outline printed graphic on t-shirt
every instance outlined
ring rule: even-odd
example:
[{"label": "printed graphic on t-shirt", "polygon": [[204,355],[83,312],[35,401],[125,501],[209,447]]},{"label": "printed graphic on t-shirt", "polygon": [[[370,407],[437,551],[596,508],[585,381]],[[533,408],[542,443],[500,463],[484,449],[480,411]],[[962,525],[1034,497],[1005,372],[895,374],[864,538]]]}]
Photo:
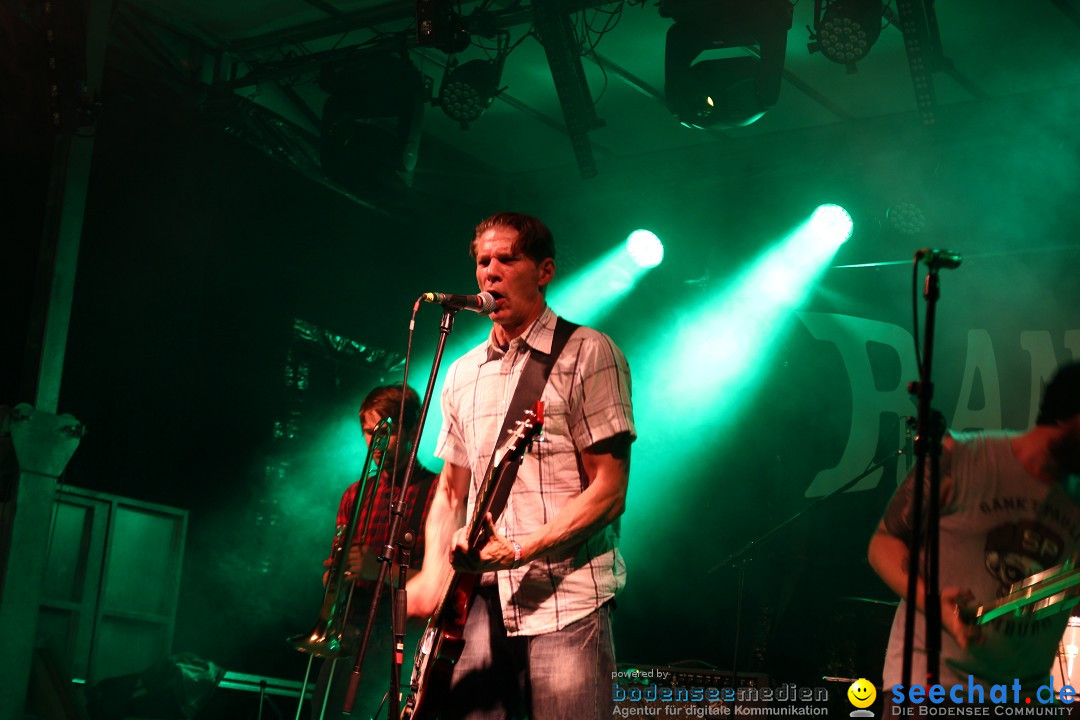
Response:
[{"label": "printed graphic on t-shirt", "polygon": [[999,525],[987,533],[985,547],[985,568],[998,582],[997,596],[1002,597],[1007,594],[1010,586],[1028,577],[1056,565],[1061,561],[1065,543],[1061,536],[1038,521],[1023,520]]}]

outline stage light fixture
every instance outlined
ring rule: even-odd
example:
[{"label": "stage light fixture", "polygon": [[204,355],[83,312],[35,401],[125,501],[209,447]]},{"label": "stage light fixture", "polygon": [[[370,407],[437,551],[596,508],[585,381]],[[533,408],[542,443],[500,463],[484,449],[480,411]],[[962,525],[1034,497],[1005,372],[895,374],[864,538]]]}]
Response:
[{"label": "stage light fixture", "polygon": [[[706,3],[695,0],[663,0],[659,14],[676,20],[667,33],[665,57],[665,91],[669,108],[684,126],[699,128],[714,126],[733,127],[749,125],[765,114],[778,100],[783,69],[787,32],[792,23],[792,6],[785,0],[718,0]],[[745,48],[748,56],[694,61],[706,51]]]},{"label": "stage light fixture", "polygon": [[850,215],[842,206],[835,204],[824,204],[817,207],[811,217],[809,226],[813,236],[825,245],[836,247],[846,242],[851,236],[853,232],[853,221]]},{"label": "stage light fixture", "polygon": [[435,47],[449,54],[460,52],[469,46],[470,36],[461,17],[454,9],[452,0],[417,0],[415,7],[416,19],[416,42],[419,47]]},{"label": "stage light fixture", "polygon": [[637,266],[646,269],[656,268],[662,261],[664,256],[664,248],[662,242],[653,232],[643,229],[639,229],[632,232],[628,237],[626,243],[626,249]]},{"label": "stage light fixture", "polygon": [[918,206],[909,202],[900,202],[887,209],[886,218],[889,228],[900,235],[911,237],[921,234],[926,228],[926,219],[923,210]]},{"label": "stage light fixture", "polygon": [[854,71],[855,63],[865,58],[880,35],[884,9],[882,0],[836,0],[815,7],[815,27],[814,38],[808,47],[810,52],[819,51],[828,59],[834,62],[847,65],[850,71]]},{"label": "stage light fixture", "polygon": [[460,123],[462,131],[468,129],[469,123],[477,120],[491,105],[499,92],[498,85],[502,73],[503,58],[491,60],[472,60],[459,65],[453,59],[447,67],[438,96],[438,104],[450,118]]}]

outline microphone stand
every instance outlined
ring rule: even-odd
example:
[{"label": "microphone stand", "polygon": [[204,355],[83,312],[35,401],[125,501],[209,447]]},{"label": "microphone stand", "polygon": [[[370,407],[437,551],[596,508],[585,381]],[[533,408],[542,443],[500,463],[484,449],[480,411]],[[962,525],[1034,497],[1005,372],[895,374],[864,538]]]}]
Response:
[{"label": "microphone stand", "polygon": [[[909,546],[902,681],[905,687],[910,687],[912,681],[917,592],[920,563],[920,537],[923,485],[928,485],[926,531],[924,604],[926,661],[926,678],[920,679],[930,686],[938,683],[940,670],[941,634],[941,611],[939,579],[940,461],[944,431],[944,417],[932,408],[933,386],[931,375],[937,303],[940,297],[939,271],[941,267],[957,267],[940,260],[935,254],[925,257],[929,267],[922,291],[927,304],[924,331],[924,351],[919,380],[909,384],[909,393],[918,397],[918,407],[914,448],[916,459],[912,506],[912,534]],[[925,480],[928,457],[930,470],[928,484]]]},{"label": "microphone stand", "polygon": [[401,667],[403,663],[406,631],[407,605],[407,594],[405,590],[412,546],[415,540],[411,531],[405,531],[398,546],[400,560],[398,564],[398,584],[394,591],[392,610],[392,627],[394,646],[390,663],[391,680],[389,697],[393,698],[388,707],[388,718],[396,719],[400,716],[399,703],[401,695],[400,684]]},{"label": "microphone stand", "polygon": [[[400,614],[402,618],[392,618],[392,630],[395,634],[395,650],[391,654],[391,676],[387,720],[397,720],[400,715],[400,670],[403,658],[399,647],[403,647],[404,635],[404,610],[407,606],[405,583],[410,557],[409,549],[413,541],[411,532],[401,534],[405,500],[415,469],[419,446],[447,339],[452,330],[457,309],[444,305],[437,348],[427,384],[404,478],[392,503],[389,538],[378,558],[380,567],[367,620],[349,679],[342,711],[345,715],[351,714],[362,673],[362,667],[381,592],[395,558],[399,560],[399,586],[395,591],[392,607],[392,615]],[[397,644],[397,629],[401,630],[401,646]]]}]

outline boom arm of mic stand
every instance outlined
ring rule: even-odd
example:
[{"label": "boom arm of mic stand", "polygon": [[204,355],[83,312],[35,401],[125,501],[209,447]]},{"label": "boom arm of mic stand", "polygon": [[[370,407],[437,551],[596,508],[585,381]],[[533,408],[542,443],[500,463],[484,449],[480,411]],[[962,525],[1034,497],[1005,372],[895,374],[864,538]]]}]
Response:
[{"label": "boom arm of mic stand", "polygon": [[[823,503],[852,487],[861,480],[884,465],[890,459],[904,454],[902,448],[878,461],[831,493],[817,500],[772,528],[762,535],[754,539],[707,571],[710,574],[749,554],[757,545],[767,540],[785,527]],[[731,687],[737,687],[737,673],[743,596],[745,588],[745,561],[739,567],[739,573],[737,585],[737,606],[735,622],[735,638],[731,668]]]},{"label": "boom arm of mic stand", "polygon": [[785,527],[835,496],[844,492],[872,473],[884,466],[891,458],[903,455],[903,449],[898,449],[870,466],[864,471],[831,493],[818,499],[808,506],[800,510],[763,534],[752,540],[717,564],[708,570],[706,574],[710,574],[734,562],[774,535]]}]

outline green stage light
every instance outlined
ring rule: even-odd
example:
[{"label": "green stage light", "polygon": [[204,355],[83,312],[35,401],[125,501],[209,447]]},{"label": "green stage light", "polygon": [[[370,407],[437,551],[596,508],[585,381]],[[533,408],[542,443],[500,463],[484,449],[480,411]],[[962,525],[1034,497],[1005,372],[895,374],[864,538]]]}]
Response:
[{"label": "green stage light", "polygon": [[[666,325],[625,350],[634,372],[635,418],[640,439],[635,446],[635,482],[631,483],[627,514],[648,513],[649,497],[659,489],[651,477],[670,479],[717,461],[715,442],[685,443],[687,437],[717,438],[735,424],[749,422],[759,386],[774,363],[772,357],[794,322],[795,312],[807,299],[838,249],[840,233],[824,233],[832,242],[823,242],[823,228],[832,228],[832,211],[823,211],[821,215],[814,215],[707,293],[683,293],[686,303],[665,317]],[[677,446],[684,449],[674,456],[669,449]]]},{"label": "green stage light", "polygon": [[664,255],[664,248],[662,243],[654,233],[648,230],[639,229],[632,232],[628,237],[626,243],[626,248],[634,262],[639,266],[646,269],[654,268],[662,262]]},{"label": "green stage light", "polygon": [[810,218],[809,228],[815,237],[827,245],[839,246],[847,241],[853,233],[853,221],[849,213],[841,205],[831,204],[823,204],[818,207]]},{"label": "green stage light", "polygon": [[575,322],[592,325],[600,321],[633,289],[649,270],[659,265],[663,258],[663,247],[656,235],[646,230],[636,230],[628,236],[627,240],[586,266],[557,281],[549,293],[548,303],[561,315]]}]

